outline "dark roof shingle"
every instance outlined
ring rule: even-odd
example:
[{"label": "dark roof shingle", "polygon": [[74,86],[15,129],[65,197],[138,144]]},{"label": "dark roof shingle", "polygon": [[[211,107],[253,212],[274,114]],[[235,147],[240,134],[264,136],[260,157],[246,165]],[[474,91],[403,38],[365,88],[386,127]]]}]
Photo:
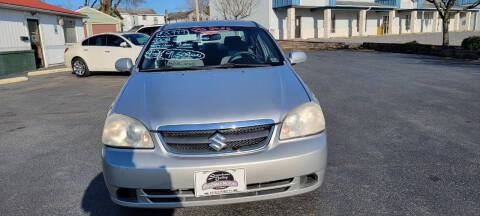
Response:
[{"label": "dark roof shingle", "polygon": [[152,15],[157,14],[155,10],[150,8],[118,8],[118,11],[121,13],[125,13],[139,15]]}]

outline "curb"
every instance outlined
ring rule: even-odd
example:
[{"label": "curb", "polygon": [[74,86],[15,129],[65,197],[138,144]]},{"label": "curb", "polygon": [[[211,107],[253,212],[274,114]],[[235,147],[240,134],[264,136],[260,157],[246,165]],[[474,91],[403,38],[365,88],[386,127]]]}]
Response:
[{"label": "curb", "polygon": [[68,68],[58,68],[60,69],[56,69],[40,71],[28,72],[27,76],[36,76],[50,74],[54,73],[65,72],[70,71],[70,69]]},{"label": "curb", "polygon": [[0,79],[0,85],[14,83],[25,81],[29,80],[28,79],[28,77],[23,76],[21,77],[17,77],[4,79]]},{"label": "curb", "polygon": [[37,76],[50,74],[63,72],[67,72],[71,70],[72,69],[68,68],[64,67],[66,68],[59,68],[55,69],[38,71],[29,72],[28,71],[27,76],[23,76],[10,78],[0,79],[0,85],[14,83],[20,82],[27,81],[29,76]]},{"label": "curb", "polygon": [[460,46],[451,46],[445,47],[438,45],[430,45],[415,43],[406,43],[402,44],[390,43],[363,43],[362,47],[365,48],[374,50],[379,51],[397,53],[413,54],[420,55],[424,55],[442,57],[447,57],[455,59],[471,60],[476,61],[480,60],[480,52],[476,51],[468,50],[464,49]]}]

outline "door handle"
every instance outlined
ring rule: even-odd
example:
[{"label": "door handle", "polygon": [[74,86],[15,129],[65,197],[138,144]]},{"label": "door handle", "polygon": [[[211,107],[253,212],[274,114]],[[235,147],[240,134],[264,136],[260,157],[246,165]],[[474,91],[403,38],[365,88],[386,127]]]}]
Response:
[{"label": "door handle", "polygon": [[88,49],[84,49],[84,51],[88,51]]},{"label": "door handle", "polygon": [[105,51],[105,53],[110,53],[110,51]]}]

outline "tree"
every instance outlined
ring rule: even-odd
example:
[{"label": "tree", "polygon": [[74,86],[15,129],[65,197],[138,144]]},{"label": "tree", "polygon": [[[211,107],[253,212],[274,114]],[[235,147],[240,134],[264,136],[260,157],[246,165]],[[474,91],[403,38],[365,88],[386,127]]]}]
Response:
[{"label": "tree", "polygon": [[[449,30],[450,18],[452,15],[454,16],[459,13],[467,10],[472,9],[480,5],[480,0],[472,1],[469,5],[465,6],[461,6],[461,9],[454,11],[456,12],[451,12],[451,11],[457,0],[426,0],[429,2],[434,4],[442,20],[443,31],[443,43],[442,41],[443,46],[448,46],[449,44]],[[420,1],[422,0],[418,0],[416,1]]]},{"label": "tree", "polygon": [[[209,8],[209,4],[210,0],[198,0],[200,17],[205,17],[205,18],[209,16],[209,12],[210,12]],[[187,6],[188,6],[188,10],[190,10],[194,11],[196,8],[195,1],[197,0],[186,0]]]},{"label": "tree", "polygon": [[[119,5],[121,4],[125,4],[126,6],[130,6],[137,7],[141,4],[145,3],[145,0],[101,0],[99,9],[98,10],[110,15],[122,18],[118,10]],[[94,3],[96,3],[96,0],[95,1]]]},{"label": "tree", "polygon": [[252,12],[252,11],[258,4],[258,0],[216,0],[214,5],[213,5],[222,15],[224,20],[225,19],[232,19],[237,20],[246,18],[250,16]]},{"label": "tree", "polygon": [[84,6],[89,7],[94,7],[98,0],[93,0],[93,3],[92,0],[85,0],[84,2]]}]

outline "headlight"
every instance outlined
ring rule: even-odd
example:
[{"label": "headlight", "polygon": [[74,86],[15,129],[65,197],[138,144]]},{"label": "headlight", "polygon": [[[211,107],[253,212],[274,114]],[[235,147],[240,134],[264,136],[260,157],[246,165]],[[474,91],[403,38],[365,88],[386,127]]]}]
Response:
[{"label": "headlight", "polygon": [[281,130],[280,139],[281,140],[311,135],[319,133],[325,129],[325,121],[321,107],[317,104],[312,102],[308,102],[299,106],[295,108],[287,114],[283,122]]},{"label": "headlight", "polygon": [[124,115],[118,114],[112,114],[107,117],[105,123],[102,138],[103,144],[114,147],[135,148],[154,148],[153,142],[149,132],[144,125],[140,122],[134,119]]}]

